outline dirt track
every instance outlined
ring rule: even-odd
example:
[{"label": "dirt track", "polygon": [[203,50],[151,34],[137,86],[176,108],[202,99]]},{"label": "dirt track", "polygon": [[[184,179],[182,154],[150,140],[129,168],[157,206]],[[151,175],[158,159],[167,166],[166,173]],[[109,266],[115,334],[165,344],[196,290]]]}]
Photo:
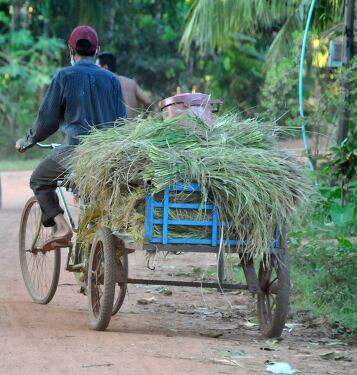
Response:
[{"label": "dirt track", "polygon": [[[230,293],[223,296],[214,291],[203,291],[194,289],[172,288],[172,296],[157,294],[155,287],[147,288],[131,285],[122,309],[112,320],[107,332],[94,332],[89,329],[86,297],[78,293],[79,289],[72,275],[62,270],[59,287],[53,301],[45,306],[33,304],[23,284],[17,253],[17,239],[20,214],[23,204],[31,193],[27,187],[29,172],[15,173],[2,173],[3,195],[3,207],[0,214],[0,375],[47,374],[120,374],[127,375],[156,374],[198,374],[267,374],[265,360],[288,362],[294,368],[305,374],[355,374],[357,355],[356,345],[329,338],[330,332],[316,325],[315,321],[304,321],[283,332],[282,341],[267,341],[260,336],[254,321],[254,300],[246,294]],[[131,276],[156,277],[195,277],[193,266],[206,267],[216,261],[213,256],[182,255],[159,258],[154,272],[145,268],[142,254],[131,254],[129,258]],[[138,298],[154,296],[155,300],[147,305],[137,305]],[[325,360],[319,355],[332,351],[340,360]]]}]

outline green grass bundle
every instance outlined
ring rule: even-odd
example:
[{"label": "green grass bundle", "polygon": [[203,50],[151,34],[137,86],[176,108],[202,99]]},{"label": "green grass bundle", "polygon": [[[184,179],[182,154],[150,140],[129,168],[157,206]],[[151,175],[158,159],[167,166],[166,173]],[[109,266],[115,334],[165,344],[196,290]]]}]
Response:
[{"label": "green grass bundle", "polygon": [[[268,243],[272,238],[275,224],[280,223],[283,218],[289,221],[297,206],[305,202],[312,187],[303,168],[294,157],[278,147],[276,140],[277,129],[272,124],[260,122],[254,119],[242,120],[235,113],[215,118],[214,123],[210,126],[195,118],[185,119],[179,118],[163,121],[159,119],[142,119],[117,128],[95,131],[84,138],[76,149],[72,164],[74,179],[82,197],[87,203],[89,212],[96,212],[86,221],[103,225],[129,233],[135,241],[142,242],[144,231],[145,182],[149,182],[153,192],[159,194],[167,187],[177,182],[197,182],[202,188],[201,203],[216,203],[220,220],[229,224],[221,228],[221,238],[249,240],[248,252],[253,256],[261,256],[268,250]],[[88,234],[87,225],[82,225],[82,236]],[[195,230],[185,227],[185,236],[190,237],[189,231]],[[197,233],[190,233],[194,238]]]}]

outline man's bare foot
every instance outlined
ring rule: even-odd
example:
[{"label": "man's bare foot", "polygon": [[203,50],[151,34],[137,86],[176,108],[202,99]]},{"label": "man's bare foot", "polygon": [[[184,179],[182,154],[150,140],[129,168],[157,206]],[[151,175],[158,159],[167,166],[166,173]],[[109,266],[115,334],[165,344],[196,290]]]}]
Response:
[{"label": "man's bare foot", "polygon": [[71,238],[73,234],[73,233],[65,218],[63,214],[58,214],[54,219],[56,226],[56,230],[53,234],[52,237],[57,238]]},{"label": "man's bare foot", "polygon": [[41,246],[42,250],[47,251],[53,250],[57,247],[64,247],[70,243],[73,233],[66,220],[62,214],[58,214],[54,219],[56,226],[56,230]]}]

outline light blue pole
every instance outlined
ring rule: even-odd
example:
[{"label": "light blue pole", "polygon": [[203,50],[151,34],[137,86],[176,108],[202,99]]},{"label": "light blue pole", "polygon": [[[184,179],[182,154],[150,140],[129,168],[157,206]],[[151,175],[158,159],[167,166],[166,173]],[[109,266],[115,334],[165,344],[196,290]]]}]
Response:
[{"label": "light blue pole", "polygon": [[[304,119],[303,101],[303,72],[305,56],[306,47],[308,36],[310,26],[313,12],[315,6],[316,0],[312,0],[308,15],[307,23],[306,24],[303,42],[301,56],[300,64],[299,81],[299,100],[300,114],[301,118]],[[314,172],[314,167],[312,162],[310,158],[310,150],[307,138],[306,129],[304,124],[304,120],[302,121],[301,129],[304,143],[305,151],[308,161],[309,166],[312,172]]]}]

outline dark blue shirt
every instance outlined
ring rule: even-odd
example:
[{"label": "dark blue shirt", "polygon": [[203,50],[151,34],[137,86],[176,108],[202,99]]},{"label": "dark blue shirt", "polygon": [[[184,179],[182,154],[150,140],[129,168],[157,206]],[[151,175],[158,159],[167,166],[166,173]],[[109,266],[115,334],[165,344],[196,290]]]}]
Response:
[{"label": "dark blue shirt", "polygon": [[33,126],[28,132],[26,138],[28,146],[44,140],[59,129],[65,134],[65,145],[75,145],[79,143],[78,136],[87,134],[94,128],[105,128],[112,127],[117,119],[126,117],[126,111],[120,84],[116,76],[110,72],[95,65],[93,59],[84,59],[72,66],[61,69],[54,77],[44,98]]}]

